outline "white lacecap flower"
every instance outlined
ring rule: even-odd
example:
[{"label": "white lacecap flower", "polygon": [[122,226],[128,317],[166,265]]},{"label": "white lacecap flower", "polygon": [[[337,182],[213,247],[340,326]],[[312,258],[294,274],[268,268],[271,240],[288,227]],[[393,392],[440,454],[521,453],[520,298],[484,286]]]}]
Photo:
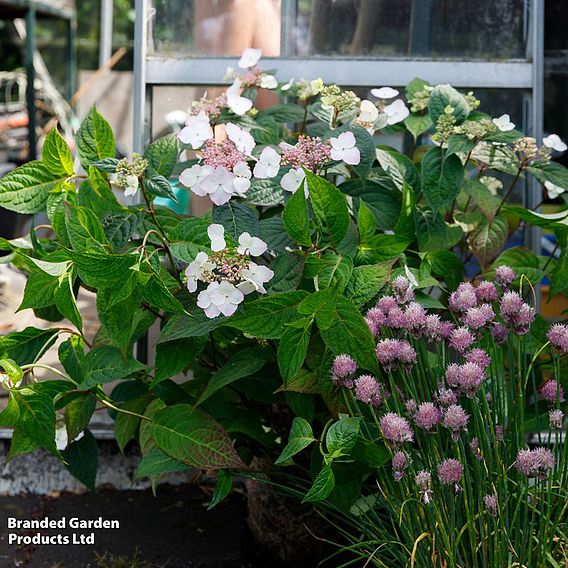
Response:
[{"label": "white lacecap flower", "polygon": [[255,291],[263,294],[266,293],[266,289],[264,288],[264,284],[270,281],[275,274],[272,270],[265,266],[250,262],[248,268],[241,270],[241,277],[245,280],[237,286],[245,295]]},{"label": "white lacecap flower", "polygon": [[185,272],[187,279],[187,287],[190,292],[195,292],[197,288],[197,281],[201,278],[205,271],[212,270],[214,266],[212,262],[209,261],[208,255],[204,252],[201,251],[197,253],[195,260],[190,263],[186,269]]},{"label": "white lacecap flower", "polygon": [[241,96],[242,86],[240,79],[235,79],[234,83],[226,90],[227,100],[227,106],[236,114],[240,116],[245,114],[253,107],[253,103],[250,99]]},{"label": "white lacecap flower", "polygon": [[238,195],[243,196],[247,192],[250,187],[252,174],[250,168],[246,162],[242,161],[237,163],[233,168],[233,173],[235,174],[235,178],[233,180],[233,186],[235,191]]},{"label": "white lacecap flower", "polygon": [[262,50],[255,48],[246,48],[243,52],[238,62],[238,66],[243,69],[247,69],[256,66],[262,55]]},{"label": "white lacecap flower", "polygon": [[256,178],[262,179],[273,178],[278,174],[280,168],[281,156],[272,147],[268,146],[263,149],[255,166],[253,171]]},{"label": "white lacecap flower", "polygon": [[565,189],[557,185],[556,185],[549,181],[545,181],[544,184],[548,194],[549,199],[555,199],[560,195],[565,192]]},{"label": "white lacecap flower", "polygon": [[213,173],[214,169],[212,166],[195,164],[192,167],[184,169],[179,176],[179,181],[185,186],[191,189],[196,195],[203,196],[207,195],[207,192],[201,188],[201,182]]},{"label": "white lacecap flower", "polygon": [[215,252],[221,251],[226,248],[226,242],[224,236],[224,227],[219,224],[210,224],[207,231],[209,237],[211,241],[211,249]]},{"label": "white lacecap flower", "polygon": [[294,78],[291,78],[288,82],[281,87],[282,92],[283,91],[287,91],[293,86],[295,81]]},{"label": "white lacecap flower", "polygon": [[197,300],[197,305],[204,310],[206,316],[212,319],[222,314],[228,316],[234,314],[239,304],[244,300],[244,293],[234,285],[226,281],[221,282],[213,282],[208,285],[207,289],[199,293]]},{"label": "white lacecap flower", "polygon": [[341,133],[337,138],[332,137],[329,141],[332,147],[331,152],[331,157],[333,160],[342,161],[350,165],[356,165],[360,163],[360,152],[356,145],[356,140],[354,134],[350,131]]},{"label": "white lacecap flower", "polygon": [[267,249],[267,244],[260,238],[251,236],[248,232],[243,232],[239,237],[238,241],[239,245],[237,249],[237,252],[242,255],[248,254],[252,256],[259,256],[265,253]]},{"label": "white lacecap flower", "polygon": [[126,187],[124,191],[124,196],[127,197],[135,195],[138,191],[139,183],[137,176],[133,175],[126,175]]},{"label": "white lacecap flower", "polygon": [[493,118],[492,122],[495,124],[500,131],[504,132],[513,130],[515,128],[515,124],[510,121],[510,114],[504,114],[497,118]]},{"label": "white lacecap flower", "polygon": [[304,183],[304,191],[307,198],[308,194],[308,190],[304,170],[301,168],[292,168],[283,176],[280,182],[281,187],[288,192],[295,193],[302,183]]},{"label": "white lacecap flower", "polygon": [[379,113],[377,106],[373,102],[366,99],[361,101],[360,108],[360,112],[358,118],[359,121],[365,123],[374,123],[378,119]]},{"label": "white lacecap flower", "polygon": [[387,116],[387,125],[393,125],[403,121],[410,113],[408,109],[402,100],[399,99],[388,105],[384,109],[384,111]]},{"label": "white lacecap flower", "polygon": [[543,145],[551,149],[559,152],[563,152],[567,150],[568,146],[563,142],[557,134],[551,134],[544,138],[543,139]]},{"label": "white lacecap flower", "polygon": [[217,166],[213,172],[200,183],[200,187],[207,193],[215,205],[222,205],[230,200],[235,191],[234,183],[235,175],[221,166]]},{"label": "white lacecap flower", "polygon": [[371,93],[374,97],[385,100],[391,99],[395,97],[399,94],[399,91],[390,87],[383,87],[371,89]]},{"label": "white lacecap flower", "polygon": [[178,135],[179,140],[185,144],[189,144],[193,149],[197,149],[201,147],[205,141],[213,138],[213,130],[210,124],[209,118],[203,110],[199,114],[188,116],[185,127],[181,129]]},{"label": "white lacecap flower", "polygon": [[266,89],[274,89],[278,87],[278,83],[276,79],[273,75],[267,74],[262,74],[260,79],[260,87]]},{"label": "white lacecap flower", "polygon": [[240,152],[248,156],[250,156],[256,144],[251,134],[234,123],[227,123],[225,127],[228,138],[232,141]]}]

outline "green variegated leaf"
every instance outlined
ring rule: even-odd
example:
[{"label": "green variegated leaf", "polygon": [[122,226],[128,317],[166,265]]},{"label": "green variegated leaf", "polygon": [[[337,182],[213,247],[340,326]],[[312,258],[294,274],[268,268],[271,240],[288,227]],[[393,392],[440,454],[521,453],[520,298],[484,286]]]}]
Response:
[{"label": "green variegated leaf", "polygon": [[108,158],[115,158],[115,145],[114,136],[111,128],[107,121],[99,114],[94,106],[93,106],[85,118],[77,132],[76,139],[77,151],[80,161],[84,168],[95,162]]}]

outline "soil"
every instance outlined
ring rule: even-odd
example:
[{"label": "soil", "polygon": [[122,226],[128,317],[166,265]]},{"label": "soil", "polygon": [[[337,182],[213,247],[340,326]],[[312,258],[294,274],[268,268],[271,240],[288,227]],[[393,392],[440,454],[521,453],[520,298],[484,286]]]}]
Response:
[{"label": "soil", "polygon": [[[185,485],[177,487],[161,485],[155,498],[150,491],[100,491],[88,494],[63,494],[56,497],[31,496],[0,497],[0,568],[50,568],[241,568],[252,566],[246,559],[246,506],[243,498],[236,494],[210,511],[205,510],[209,499],[198,487]],[[82,519],[96,519],[100,517],[121,522],[118,530],[95,530],[95,545],[22,545],[8,544],[8,532],[33,535],[37,530],[7,530],[7,518],[11,516],[21,519],[41,519],[47,516],[51,519],[78,517]],[[68,530],[39,530],[44,535],[82,533],[90,534],[91,530]]]}]

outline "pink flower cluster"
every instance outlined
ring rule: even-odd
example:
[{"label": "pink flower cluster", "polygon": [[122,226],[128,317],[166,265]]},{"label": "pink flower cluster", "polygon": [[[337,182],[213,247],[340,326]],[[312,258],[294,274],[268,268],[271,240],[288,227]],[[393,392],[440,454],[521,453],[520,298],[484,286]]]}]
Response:
[{"label": "pink flower cluster", "polygon": [[366,404],[369,404],[373,406],[378,407],[382,404],[383,398],[380,385],[374,377],[370,375],[361,375],[355,382],[355,390],[354,390],[356,399]]},{"label": "pink flower cluster", "polygon": [[382,434],[388,443],[392,445],[399,445],[405,442],[412,442],[414,438],[414,435],[411,427],[408,421],[400,415],[390,411],[381,417],[379,423]]},{"label": "pink flower cluster", "polygon": [[457,442],[461,432],[467,430],[467,425],[469,417],[461,405],[453,404],[445,409],[443,417],[443,426],[450,430],[452,435],[452,439]]},{"label": "pink flower cluster", "polygon": [[336,356],[333,362],[331,373],[333,383],[337,386],[344,386],[351,389],[353,385],[354,376],[357,371],[357,364],[348,354],[341,354]]},{"label": "pink flower cluster", "polygon": [[451,388],[457,390],[460,394],[464,394],[469,398],[473,398],[481,386],[485,378],[484,369],[476,363],[471,362],[467,362],[463,364],[451,363],[446,370],[446,382]]},{"label": "pink flower cluster", "polygon": [[455,485],[456,492],[460,491],[459,484],[463,475],[463,466],[457,459],[450,458],[443,461],[438,468],[438,476],[441,482],[446,485]]},{"label": "pink flower cluster", "polygon": [[287,145],[289,144],[281,145],[282,153],[282,165],[289,165],[296,168],[303,167],[313,172],[317,172],[322,165],[331,160],[331,146],[328,142],[324,142],[318,137],[313,137],[300,135],[295,146]]},{"label": "pink flower cluster", "polygon": [[561,403],[565,401],[564,394],[564,390],[562,386],[558,381],[554,379],[549,379],[543,386],[540,391],[542,396],[545,400],[551,404]]},{"label": "pink flower cluster", "polygon": [[515,466],[519,472],[527,477],[541,480],[546,479],[548,473],[554,466],[554,456],[552,452],[545,448],[539,447],[531,450],[520,450],[517,455]]},{"label": "pink flower cluster", "polygon": [[513,331],[519,335],[524,335],[529,331],[530,325],[534,320],[535,316],[535,310],[523,301],[521,297],[517,292],[507,291],[503,295],[500,301],[500,314],[503,321],[506,325],[513,329]]},{"label": "pink flower cluster", "polygon": [[375,351],[377,358],[387,373],[392,372],[402,365],[408,373],[412,366],[416,363],[417,357],[416,351],[406,340],[390,339],[379,340]]},{"label": "pink flower cluster", "polygon": [[409,455],[402,451],[397,451],[393,456],[392,463],[393,475],[394,479],[398,482],[405,477],[406,473],[405,471],[409,465],[411,461]]},{"label": "pink flower cluster", "polygon": [[554,324],[547,333],[547,337],[557,350],[563,353],[568,353],[568,326],[563,324]]},{"label": "pink flower cluster", "polygon": [[242,162],[246,163],[247,157],[239,151],[233,141],[227,139],[218,143],[213,140],[206,141],[204,147],[201,151],[201,155],[204,164],[214,168],[221,167],[227,170],[232,171],[235,166]]}]

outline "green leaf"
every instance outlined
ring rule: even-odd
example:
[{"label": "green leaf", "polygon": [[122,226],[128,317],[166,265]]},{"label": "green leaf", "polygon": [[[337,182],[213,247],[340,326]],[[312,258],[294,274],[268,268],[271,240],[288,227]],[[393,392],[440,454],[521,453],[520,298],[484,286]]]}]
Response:
[{"label": "green leaf", "polygon": [[399,217],[394,228],[395,234],[408,238],[413,238],[415,234],[415,218],[414,214],[416,209],[416,201],[415,194],[411,187],[407,184],[403,183],[402,200]]},{"label": "green leaf", "polygon": [[80,389],[86,390],[91,388],[100,384],[105,384],[115,380],[122,379],[147,368],[131,356],[125,359],[116,347],[106,345],[104,346],[96,347],[87,353],[85,363],[86,367],[85,378],[79,386]]},{"label": "green leaf", "polygon": [[151,195],[173,200],[177,204],[178,200],[167,178],[153,171],[146,170],[147,173],[143,181],[146,192]]},{"label": "green leaf", "polygon": [[464,268],[463,264],[454,253],[448,250],[439,250],[439,251],[428,253],[427,258],[430,263],[432,274],[441,278],[446,282],[450,290],[455,290],[463,278]]},{"label": "green leaf", "polygon": [[83,324],[82,317],[77,305],[76,299],[73,292],[73,284],[71,271],[68,274],[59,279],[59,284],[54,292],[54,296],[55,304],[60,313],[70,321],[81,333]]},{"label": "green leaf", "polygon": [[174,459],[158,448],[153,448],[148,454],[144,456],[138,465],[135,475],[135,479],[140,479],[146,477],[151,477],[160,476],[168,473],[172,473],[188,471],[191,468],[186,464]]},{"label": "green leaf", "polygon": [[90,164],[90,167],[96,168],[100,172],[110,174],[116,172],[116,167],[118,164],[119,160],[115,158],[103,158],[105,159],[95,161]]},{"label": "green leaf", "polygon": [[374,216],[363,200],[360,200],[357,219],[357,223],[361,244],[365,245],[370,241],[375,234],[376,230],[376,221]]},{"label": "green leaf", "polygon": [[18,311],[29,308],[44,308],[54,305],[54,294],[58,284],[58,279],[40,270],[31,273],[28,277],[25,287],[22,302],[18,308]]},{"label": "green leaf", "polygon": [[12,385],[18,385],[22,381],[23,377],[23,372],[19,365],[14,361],[10,359],[0,359],[0,368],[2,373],[8,376]]},{"label": "green leaf", "polygon": [[112,248],[112,252],[121,253],[130,243],[130,241],[138,235],[138,228],[141,222],[142,218],[141,214],[137,213],[124,215],[122,214],[110,214],[105,216],[101,221],[102,226],[106,236]]},{"label": "green leaf", "polygon": [[174,314],[180,314],[185,312],[183,306],[177,298],[175,298],[158,275],[153,274],[145,284],[142,289],[142,298],[144,302],[152,307]]},{"label": "green leaf", "polygon": [[66,340],[60,344],[58,351],[59,359],[69,377],[78,383],[82,382],[85,376],[85,364],[84,343],[82,339],[76,335],[72,335]]},{"label": "green leaf", "polygon": [[25,258],[30,261],[43,271],[48,274],[52,276],[62,276],[67,270],[69,266],[69,261],[59,262],[52,262],[26,256]]},{"label": "green leaf", "polygon": [[300,253],[290,252],[286,252],[277,256],[270,265],[270,267],[274,274],[269,284],[269,294],[287,292],[294,290],[299,286],[304,271],[305,261],[305,257]]},{"label": "green leaf", "polygon": [[492,221],[484,220],[480,228],[469,235],[468,243],[472,251],[478,258],[482,266],[486,266],[491,260],[497,256],[504,246],[507,240],[509,233],[509,228],[507,219],[503,214],[499,214]]},{"label": "green leaf", "polygon": [[551,162],[530,166],[527,168],[530,173],[534,175],[537,180],[543,184],[547,181],[568,191],[568,169],[564,166],[556,162],[551,161]]},{"label": "green leaf", "polygon": [[[138,417],[124,412],[117,412],[115,419],[115,438],[121,452],[123,452],[127,444],[134,438],[142,420]],[[122,409],[137,414],[143,414],[148,405],[149,399],[147,395],[129,400],[122,404]]]},{"label": "green leaf", "polygon": [[73,440],[82,432],[86,429],[94,412],[96,404],[96,398],[89,395],[82,395],[76,398],[75,398],[65,406],[65,421],[69,440]]},{"label": "green leaf", "polygon": [[172,174],[178,158],[179,150],[177,137],[174,135],[170,135],[158,139],[151,143],[146,149],[144,153],[144,158],[148,160],[150,167],[158,174],[168,179]]},{"label": "green leaf", "polygon": [[462,238],[462,230],[458,227],[449,227],[439,213],[435,213],[429,209],[426,208],[422,209],[416,209],[415,217],[416,235],[420,252],[433,252],[442,250],[446,250],[454,246]]},{"label": "green leaf", "polygon": [[70,150],[66,142],[56,128],[53,128],[47,135],[43,144],[42,151],[42,161],[49,172],[57,176],[69,176],[74,173],[73,158]]},{"label": "green leaf", "polygon": [[375,469],[380,467],[387,463],[391,460],[391,452],[386,447],[362,438],[359,438],[350,452],[351,457],[366,464],[370,468]]},{"label": "green leaf", "polygon": [[398,259],[399,255],[407,249],[411,242],[409,238],[397,235],[389,234],[377,234],[364,246],[360,244],[357,259],[357,264],[372,263],[376,263]]},{"label": "green leaf", "polygon": [[287,444],[278,458],[275,463],[277,465],[287,462],[289,460],[295,455],[307,447],[316,440],[314,437],[312,429],[309,423],[304,419],[296,416],[293,421],[292,426]]},{"label": "green leaf", "polygon": [[456,155],[444,156],[443,150],[439,147],[434,147],[425,155],[422,164],[422,190],[429,204],[435,212],[450,205],[458,195],[463,178],[464,169],[460,159]]},{"label": "green leaf", "polygon": [[282,217],[274,217],[267,219],[260,220],[259,227],[260,232],[259,234],[260,238],[266,242],[269,250],[278,253],[283,253],[287,248],[291,250],[294,246],[294,242],[290,239],[286,233]]},{"label": "green leaf", "polygon": [[243,314],[237,314],[227,319],[225,325],[232,327],[259,338],[272,339],[280,339],[286,328],[286,324],[298,318],[297,306],[308,294],[304,291],[293,291],[285,293],[267,296],[246,304]]},{"label": "green leaf", "polygon": [[355,137],[356,145],[360,152],[360,161],[358,165],[352,167],[361,178],[367,177],[372,167],[376,157],[375,151],[376,149],[376,145],[373,136],[365,129],[359,126],[351,125],[350,129]]},{"label": "green leaf", "polygon": [[375,345],[373,337],[363,317],[353,303],[346,298],[339,297],[336,306],[335,318],[332,325],[328,328],[320,330],[322,338],[329,349],[335,354],[348,353],[364,368],[371,371],[378,372],[378,364],[374,353]]},{"label": "green leaf", "polygon": [[333,245],[338,245],[346,234],[349,223],[349,214],[347,204],[345,197],[339,189],[325,179],[306,170],[306,177],[309,189],[310,199],[316,218],[321,225],[327,232]]},{"label": "green leaf", "polygon": [[48,348],[55,339],[58,330],[52,329],[40,329],[32,327],[28,327],[23,330],[0,336],[0,359],[11,359],[20,365],[29,364],[35,362],[37,356]]},{"label": "green leaf", "polygon": [[395,185],[397,189],[402,190],[405,182],[414,189],[418,189],[419,181],[418,173],[416,167],[410,159],[405,155],[388,146],[381,145],[376,148],[376,155],[380,165]]},{"label": "green leaf", "polygon": [[379,263],[381,264],[366,265],[355,267],[346,288],[345,293],[355,306],[360,307],[376,297],[389,279],[392,267],[392,262]]},{"label": "green leaf", "polygon": [[452,113],[458,125],[469,116],[471,110],[464,96],[448,84],[435,85],[430,95],[429,106],[429,113],[434,125],[441,116],[447,113],[447,107],[452,107],[453,111]]},{"label": "green leaf", "polygon": [[156,347],[155,376],[150,387],[152,388],[164,380],[170,378],[186,369],[202,352],[208,340],[207,335],[193,337],[180,339],[163,343],[159,343]]},{"label": "green leaf", "polygon": [[298,313],[305,315],[310,315],[316,318],[319,329],[326,329],[332,324],[335,313],[336,304],[339,291],[333,288],[326,288],[309,295],[303,299],[298,306]]},{"label": "green leaf", "polygon": [[203,412],[188,405],[180,404],[165,408],[157,413],[151,426],[151,432],[159,448],[175,459],[201,469],[210,470],[229,468],[241,469],[246,467],[236,452],[228,435],[218,422]]},{"label": "green leaf", "polygon": [[313,256],[309,256],[306,262],[304,273],[305,278],[313,279],[317,289],[324,289],[331,286],[340,292],[344,290],[351,276],[353,268],[353,262],[351,258],[336,254],[328,250],[322,257]]},{"label": "green leaf", "polygon": [[503,145],[494,145],[486,142],[477,144],[471,157],[488,165],[490,169],[514,175],[517,173],[520,163],[518,158],[514,152],[509,146]]},{"label": "green leaf", "polygon": [[258,348],[249,348],[239,351],[228,360],[210,379],[204,391],[199,398],[196,404],[201,404],[219,390],[224,387],[240,379],[254,374],[261,370],[271,355],[269,351]]},{"label": "green leaf", "polygon": [[108,122],[99,114],[94,106],[93,106],[85,118],[77,132],[76,139],[77,152],[82,166],[86,169],[92,163],[108,158],[115,158],[115,144],[113,132]]},{"label": "green leaf", "polygon": [[112,213],[124,215],[128,213],[128,210],[120,205],[109,184],[108,177],[90,165],[88,169],[89,177],[80,185],[78,195],[78,201],[79,205],[93,211],[101,220],[105,216]]},{"label": "green leaf", "polygon": [[277,355],[278,365],[284,382],[290,379],[298,373],[304,362],[306,356],[311,335],[311,319],[307,318],[304,320],[298,320],[305,322],[300,327],[288,326],[281,337],[278,347]]},{"label": "green leaf", "polygon": [[486,216],[492,220],[500,206],[501,200],[497,195],[492,194],[488,187],[478,180],[467,178],[462,186],[466,194],[471,197],[473,201]]},{"label": "green leaf", "polygon": [[[544,272],[540,267],[539,257],[534,252],[522,247],[513,247],[504,251],[495,261],[490,268],[487,275],[492,275],[495,268],[502,265],[510,266],[516,272],[518,276],[524,275],[534,285],[541,281],[544,276]],[[552,279],[553,284],[557,279]]]},{"label": "green leaf", "polygon": [[90,431],[86,430],[84,436],[79,440],[75,441],[62,453],[66,466],[70,473],[88,488],[93,491],[95,490],[95,485],[98,467],[98,449],[96,441]]},{"label": "green leaf", "polygon": [[353,448],[357,440],[360,429],[361,418],[357,417],[343,417],[329,428],[326,435],[326,444],[328,453],[333,455],[334,453],[347,454]]},{"label": "green leaf", "polygon": [[285,207],[282,218],[285,230],[297,244],[308,247],[312,246],[311,235],[309,225],[309,218],[307,201],[303,190],[297,190],[288,201]]},{"label": "green leaf", "polygon": [[128,279],[131,273],[131,269],[137,261],[137,256],[133,255],[110,255],[92,252],[86,253],[73,251],[70,255],[81,279],[88,286],[101,289],[115,286]]},{"label": "green leaf", "polygon": [[176,315],[170,318],[160,333],[159,344],[180,339],[193,337],[206,336],[210,332],[224,324],[227,318],[221,317],[210,319],[199,309],[199,312],[185,315]]},{"label": "green leaf", "polygon": [[451,135],[448,140],[447,145],[447,155],[460,154],[466,156],[472,151],[475,146],[476,142],[470,139],[464,135]]},{"label": "green leaf", "polygon": [[253,236],[259,235],[259,224],[256,210],[241,203],[229,202],[229,203],[213,208],[213,222],[220,224],[224,227],[227,233],[237,241],[239,236],[244,232],[247,232]]},{"label": "green leaf", "polygon": [[37,213],[45,210],[49,193],[64,181],[67,176],[55,175],[49,171],[42,161],[31,161],[10,172],[0,179],[0,207],[23,214]]},{"label": "green leaf", "polygon": [[551,273],[551,284],[549,294],[550,298],[559,293],[563,293],[564,295],[568,295],[568,253],[566,248],[563,248],[559,259]]},{"label": "green leaf", "polygon": [[325,500],[332,492],[335,486],[335,478],[330,464],[325,464],[315,479],[312,486],[304,498],[302,502],[316,502]]},{"label": "green leaf", "polygon": [[260,112],[273,118],[277,123],[298,123],[303,121],[305,110],[302,106],[295,104],[291,104],[278,104],[270,107]]},{"label": "green leaf", "polygon": [[267,206],[273,206],[278,205],[284,202],[284,196],[288,193],[280,186],[279,179],[279,175],[275,178],[267,179],[261,179],[253,178],[251,181],[251,185],[244,198],[246,202],[252,205]]},{"label": "green leaf", "polygon": [[404,121],[404,123],[409,132],[411,133],[415,141],[417,140],[419,136],[423,134],[427,131],[433,126],[432,121],[429,115],[420,115],[412,113]]},{"label": "green leaf", "polygon": [[233,481],[231,474],[222,469],[217,471],[217,481],[212,496],[210,504],[208,506],[207,510],[211,510],[228,496],[231,491],[232,487]]}]

